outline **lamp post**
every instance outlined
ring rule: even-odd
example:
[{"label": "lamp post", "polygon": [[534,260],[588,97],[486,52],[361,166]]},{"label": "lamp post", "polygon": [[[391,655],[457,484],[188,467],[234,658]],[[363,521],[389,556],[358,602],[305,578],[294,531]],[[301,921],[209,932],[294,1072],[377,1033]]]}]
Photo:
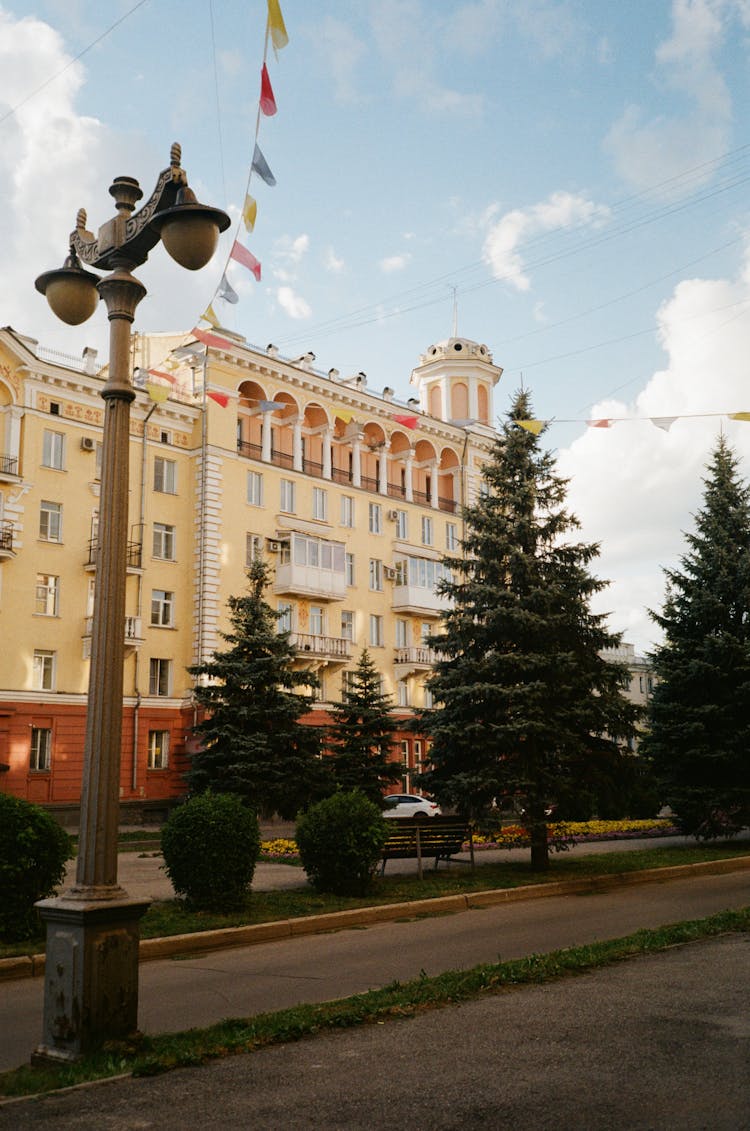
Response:
[{"label": "lamp post", "polygon": [[[139,921],[149,902],[130,898],[117,881],[117,867],[127,556],[130,404],[136,396],[130,378],[130,335],[136,309],[147,290],[131,273],[161,240],[175,261],[193,271],[207,264],[230,220],[223,211],[198,204],[180,165],[180,145],[174,144],[169,167],[160,174],[151,197],[137,213],[133,209],[143,194],[133,177],[117,177],[109,190],[116,203],[116,215],[100,227],[97,237],[86,230],[86,213],[79,211],[64,268],[40,275],[35,284],[60,320],[76,326],[92,315],[100,297],[106,304],[110,326],[109,375],[101,394],[105,401],[98,550],[76,881],[63,895],[36,904],[47,926],[43,1038],[32,1059],[57,1062],[74,1060],[105,1041],[124,1037],[137,1030]],[[81,262],[109,273],[104,279],[81,267]]]}]

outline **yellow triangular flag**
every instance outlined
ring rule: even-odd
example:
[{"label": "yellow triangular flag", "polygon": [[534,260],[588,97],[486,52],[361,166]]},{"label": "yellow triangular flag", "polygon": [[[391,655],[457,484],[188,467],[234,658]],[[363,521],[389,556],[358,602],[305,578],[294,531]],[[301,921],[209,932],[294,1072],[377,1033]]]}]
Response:
[{"label": "yellow triangular flag", "polygon": [[212,303],[209,305],[201,316],[201,320],[207,322],[215,329],[220,329],[220,323],[213,309]]},{"label": "yellow triangular flag", "polygon": [[545,426],[546,422],[541,420],[517,420],[516,423],[525,430],[537,436],[542,432]]},{"label": "yellow triangular flag", "polygon": [[340,409],[336,409],[335,412],[336,417],[340,419],[345,423],[349,423],[352,419],[354,414],[352,411]]},{"label": "yellow triangular flag", "polygon": [[251,232],[255,225],[257,214],[257,202],[250,194],[246,195],[242,216],[247,231]]},{"label": "yellow triangular flag", "polygon": [[159,386],[151,384],[146,384],[146,390],[151,400],[157,403],[163,403],[168,399],[169,393],[169,389],[163,386]]},{"label": "yellow triangular flag", "polygon": [[729,414],[729,418],[731,419],[743,421],[750,421],[750,412],[738,412],[736,413]]},{"label": "yellow triangular flag", "polygon": [[286,46],[289,41],[279,3],[279,0],[268,0],[268,26],[272,42],[275,49],[279,50]]}]

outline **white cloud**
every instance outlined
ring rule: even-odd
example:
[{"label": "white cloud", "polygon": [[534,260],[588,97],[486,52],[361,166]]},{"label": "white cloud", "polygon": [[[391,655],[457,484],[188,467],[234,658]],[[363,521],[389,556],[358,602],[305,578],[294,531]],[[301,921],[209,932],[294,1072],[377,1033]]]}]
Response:
[{"label": "white cloud", "polygon": [[356,35],[349,26],[340,20],[328,16],[316,30],[314,40],[315,48],[325,56],[326,64],[334,80],[335,97],[342,103],[355,103],[361,99],[361,94],[358,88],[359,67],[366,50],[365,44]]},{"label": "white cloud", "polygon": [[[645,608],[660,609],[664,594],[663,567],[674,566],[686,548],[683,532],[693,530],[692,516],[702,504],[704,469],[722,427],[744,462],[743,474],[750,479],[750,425],[729,421],[725,414],[750,409],[745,360],[750,352],[750,254],[737,280],[692,279],[681,282],[657,314],[667,364],[653,375],[632,405],[606,399],[591,407],[590,418],[626,417],[608,429],[589,429],[560,454],[560,471],[571,478],[569,497],[571,508],[582,521],[584,536],[603,545],[597,571],[602,577],[618,579],[595,602],[599,610],[614,610],[612,624],[642,648],[657,640],[658,633]],[[649,417],[680,416],[666,433],[653,425]]]},{"label": "white cloud", "polygon": [[[485,239],[483,250],[484,261],[489,265],[495,278],[506,280],[519,290],[526,291],[530,289],[530,279],[525,272],[520,247],[525,240],[545,232],[587,225],[601,226],[609,218],[609,209],[573,194],[559,191],[554,193],[546,200],[525,209],[517,209],[507,212],[491,225]],[[490,216],[495,214],[492,205],[485,215]]]},{"label": "white cloud", "polygon": [[379,263],[380,270],[384,273],[392,273],[404,270],[411,260],[412,257],[410,253],[401,253],[381,259]]},{"label": "white cloud", "polygon": [[294,292],[292,288],[288,286],[280,286],[276,293],[277,300],[282,309],[293,319],[298,320],[303,320],[311,317],[312,312],[311,308],[305,299]]},{"label": "white cloud", "polygon": [[341,257],[337,256],[333,247],[327,247],[324,253],[323,263],[326,270],[334,274],[338,274],[344,271],[345,267],[345,262]]}]

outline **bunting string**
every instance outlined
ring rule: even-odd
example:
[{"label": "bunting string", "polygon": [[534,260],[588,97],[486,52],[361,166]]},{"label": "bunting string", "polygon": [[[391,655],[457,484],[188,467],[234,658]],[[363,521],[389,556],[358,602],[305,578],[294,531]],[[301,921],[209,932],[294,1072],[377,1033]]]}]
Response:
[{"label": "bunting string", "polygon": [[688,419],[701,419],[725,417],[732,420],[750,422],[750,411],[737,411],[735,412],[714,412],[678,414],[666,416],[607,417],[591,419],[568,418],[530,419],[517,420],[516,423],[522,428],[535,435],[539,435],[552,424],[586,424],[589,428],[608,429],[617,424],[637,423],[647,421],[666,433],[676,421]]}]

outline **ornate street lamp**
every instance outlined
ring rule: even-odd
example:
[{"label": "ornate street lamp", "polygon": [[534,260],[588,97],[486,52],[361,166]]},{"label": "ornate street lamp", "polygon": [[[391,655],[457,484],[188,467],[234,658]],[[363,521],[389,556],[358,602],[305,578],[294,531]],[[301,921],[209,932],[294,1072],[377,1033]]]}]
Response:
[{"label": "ornate street lamp", "polygon": [[[117,215],[100,227],[97,237],[86,230],[86,212],[80,210],[70,241],[70,254],[62,268],[41,274],[35,283],[59,319],[76,326],[92,315],[100,297],[106,303],[110,325],[109,375],[101,394],[105,401],[98,550],[76,882],[62,896],[41,901],[37,905],[47,925],[43,1038],[32,1059],[60,1061],[73,1060],[107,1040],[125,1037],[137,1030],[139,921],[149,902],[130,898],[118,884],[117,876],[128,512],[130,406],[135,394],[130,378],[130,335],[136,307],[147,290],[130,272],[144,262],[160,239],[176,262],[193,271],[207,265],[230,218],[223,211],[197,203],[181,164],[181,146],[174,144],[169,167],[161,173],[151,197],[137,213],[134,207],[143,195],[136,179],[118,176],[109,190],[116,202]],[[111,272],[102,279],[80,264]]]}]

